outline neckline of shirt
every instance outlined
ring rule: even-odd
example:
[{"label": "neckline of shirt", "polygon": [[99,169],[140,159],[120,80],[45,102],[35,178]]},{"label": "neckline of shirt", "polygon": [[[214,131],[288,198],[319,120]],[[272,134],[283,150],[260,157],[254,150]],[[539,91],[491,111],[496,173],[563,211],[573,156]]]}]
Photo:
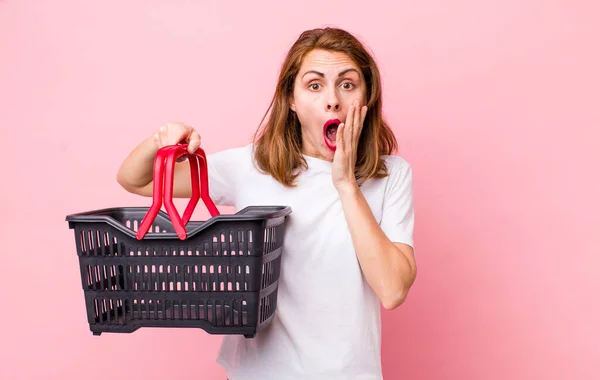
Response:
[{"label": "neckline of shirt", "polygon": [[304,154],[302,154],[308,165],[308,169],[310,170],[319,169],[329,171],[331,171],[333,164],[333,162],[318,158]]}]

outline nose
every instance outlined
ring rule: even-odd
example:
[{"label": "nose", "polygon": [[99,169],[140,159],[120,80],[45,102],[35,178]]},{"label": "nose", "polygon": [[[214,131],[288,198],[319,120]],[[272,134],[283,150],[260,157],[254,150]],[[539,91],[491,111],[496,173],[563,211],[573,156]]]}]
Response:
[{"label": "nose", "polygon": [[339,99],[335,90],[334,90],[330,92],[326,102],[327,102],[326,105],[327,111],[339,111],[340,109],[340,104]]},{"label": "nose", "polygon": [[328,103],[327,107],[328,111],[334,110],[332,111],[338,111],[340,106],[338,102],[328,102]]}]

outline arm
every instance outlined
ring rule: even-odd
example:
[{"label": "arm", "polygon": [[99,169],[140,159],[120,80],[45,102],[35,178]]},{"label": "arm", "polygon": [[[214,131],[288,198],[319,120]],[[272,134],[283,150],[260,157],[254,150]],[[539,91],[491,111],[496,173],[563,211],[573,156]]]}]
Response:
[{"label": "arm", "polygon": [[[190,127],[180,124],[172,123],[166,125],[158,132],[142,141],[126,158],[121,165],[118,171],[116,179],[121,186],[126,190],[132,193],[148,197],[152,196],[154,159],[159,148],[168,145],[173,145],[182,142],[188,142],[191,151],[195,151],[200,145],[200,137],[197,132]],[[174,183],[173,196],[180,198],[187,198],[191,197],[191,176],[188,162],[182,162],[175,165]]]},{"label": "arm", "polygon": [[358,100],[350,108],[345,122],[338,127],[332,173],[332,180],[339,194],[352,241],[364,276],[386,309],[394,309],[403,303],[416,277],[416,267],[413,248],[408,243],[412,244],[412,234],[414,215],[412,203],[412,179],[410,167],[405,166],[403,172],[401,167],[388,168],[390,173],[384,201],[381,225],[377,222],[356,181],[354,171],[357,158],[358,142],[367,111],[367,106],[359,107]]},{"label": "arm", "polygon": [[344,188],[339,192],[346,219],[355,250],[364,275],[367,281],[379,298],[386,309],[394,309],[403,303],[416,277],[416,266],[413,248],[409,245],[391,241],[386,235],[377,222],[370,208],[358,186]]}]

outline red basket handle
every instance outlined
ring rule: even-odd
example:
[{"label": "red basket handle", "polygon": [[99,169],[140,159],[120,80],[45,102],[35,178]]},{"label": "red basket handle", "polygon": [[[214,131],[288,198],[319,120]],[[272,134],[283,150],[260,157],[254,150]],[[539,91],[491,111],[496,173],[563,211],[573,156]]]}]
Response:
[{"label": "red basket handle", "polygon": [[[200,198],[202,199],[212,217],[218,216],[219,212],[209,194],[206,156],[203,149],[199,148],[193,153],[187,152],[187,144],[165,146],[157,151],[154,162],[153,182],[153,203],[141,223],[136,235],[138,240],[144,239],[162,206],[164,186],[164,204],[176,232],[181,240],[185,239],[187,235],[185,228]],[[192,197],[184,212],[182,219],[173,203],[173,192],[174,170],[176,159],[186,154],[190,164],[192,193]],[[198,160],[200,160],[200,179],[198,173]]]}]

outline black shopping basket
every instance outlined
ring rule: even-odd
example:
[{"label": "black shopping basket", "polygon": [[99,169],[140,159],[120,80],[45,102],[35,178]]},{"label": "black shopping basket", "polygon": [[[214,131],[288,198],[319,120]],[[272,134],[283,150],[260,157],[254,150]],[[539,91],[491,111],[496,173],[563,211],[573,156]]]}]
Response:
[{"label": "black shopping basket", "polygon": [[[221,215],[209,197],[206,155],[200,147],[194,154],[187,153],[187,144],[163,147],[157,153],[154,164],[153,204],[150,208],[138,207],[112,208],[67,215],[66,220],[74,233],[89,326],[95,336],[105,332],[131,333],[141,327],[189,327],[200,328],[211,334],[241,334],[250,339],[269,324],[275,314],[285,222],[292,209],[287,206],[249,206],[232,215]],[[183,155],[187,156],[191,168],[192,197],[181,219],[173,203],[173,184],[175,160]],[[190,221],[191,214],[201,197],[212,217],[206,221]],[[163,197],[167,213],[160,211]]]}]

